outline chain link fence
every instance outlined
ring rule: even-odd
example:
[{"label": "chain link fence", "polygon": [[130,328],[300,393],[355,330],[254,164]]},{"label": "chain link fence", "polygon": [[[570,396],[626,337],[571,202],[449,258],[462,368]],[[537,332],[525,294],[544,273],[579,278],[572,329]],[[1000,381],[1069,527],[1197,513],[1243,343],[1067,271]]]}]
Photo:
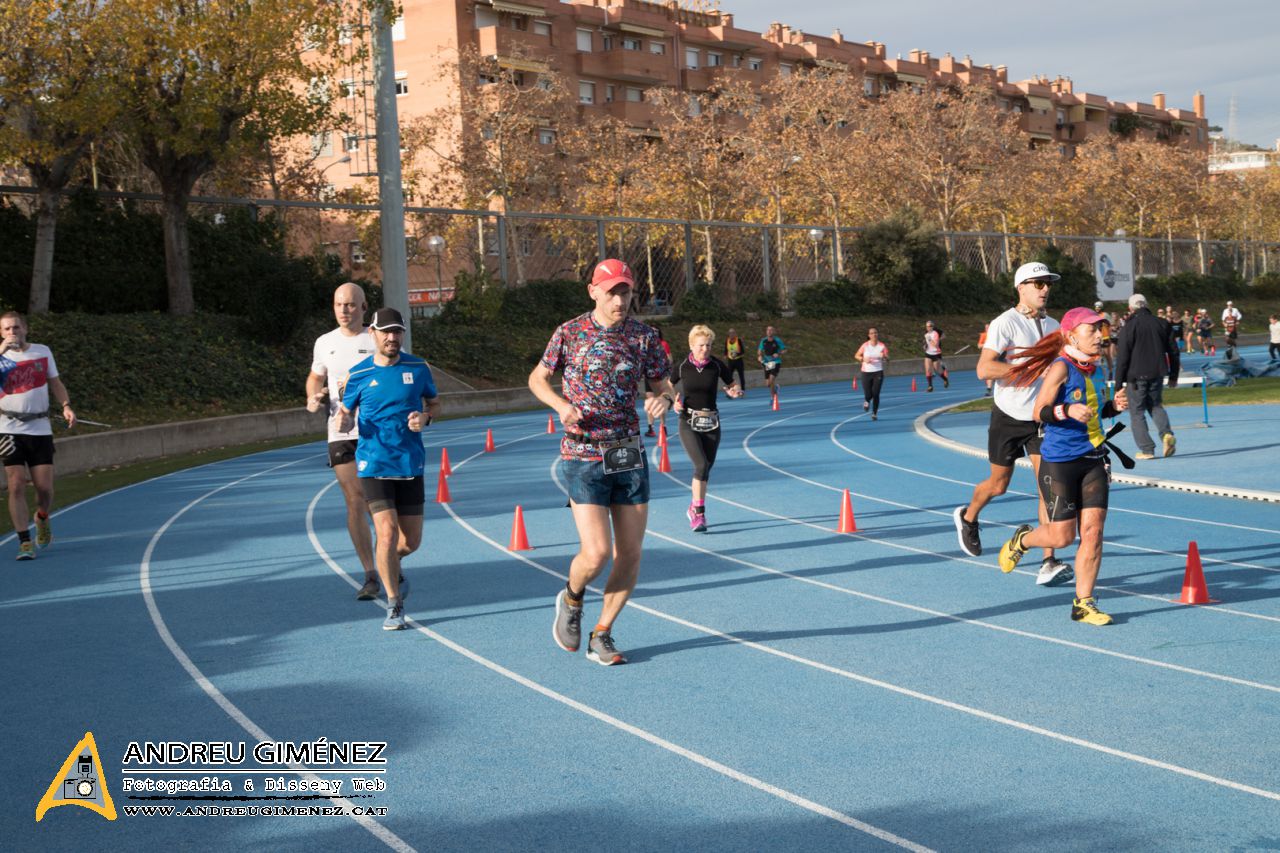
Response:
[{"label": "chain link fence", "polygon": [[[479,268],[507,287],[554,279],[585,280],[599,259],[616,256],[629,264],[637,276],[637,306],[648,314],[669,312],[693,283],[707,282],[726,306],[758,304],[761,297],[788,307],[797,290],[815,282],[854,276],[859,229],[785,223],[739,223],[454,209],[406,206],[405,221],[410,298],[415,313],[431,313],[453,296],[456,275]],[[275,216],[291,253],[329,256],[354,277],[378,278],[378,209],[373,205],[264,199],[193,197],[189,216],[217,225],[237,216]],[[1280,244],[1182,239],[1128,238],[1134,249],[1134,273],[1138,277],[1234,272],[1248,279],[1280,270]],[[992,278],[1015,269],[1023,260],[1052,245],[1092,270],[1095,241],[1115,242],[1118,238],[988,232],[943,232],[938,235],[954,265],[968,267]],[[98,192],[101,205],[122,215],[159,217],[161,198],[151,194]],[[31,188],[5,186],[0,191],[5,205],[29,214],[35,203]],[[193,264],[199,264],[199,246],[192,244]],[[120,273],[129,266],[122,257]]]}]

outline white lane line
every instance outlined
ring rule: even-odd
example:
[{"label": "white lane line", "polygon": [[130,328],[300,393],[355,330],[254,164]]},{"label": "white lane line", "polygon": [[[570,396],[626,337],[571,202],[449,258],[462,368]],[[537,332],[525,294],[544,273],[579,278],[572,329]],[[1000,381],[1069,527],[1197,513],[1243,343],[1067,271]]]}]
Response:
[{"label": "white lane line", "polygon": [[[878,460],[847,447],[836,437],[839,428],[861,417],[854,416],[836,424],[829,433],[830,441],[846,453],[877,465],[923,477],[959,485],[971,489],[974,484]],[[1280,531],[1148,512],[1113,505],[1109,506],[1109,513],[1125,513],[1182,522],[1201,522],[1205,524],[1234,529],[1280,535]],[[1258,564],[1239,562],[1215,558],[1202,554],[1202,562],[1280,573],[1280,569]],[[1113,547],[1149,553],[1178,557],[1176,553],[1123,543],[1107,543]],[[1038,496],[1010,489],[1005,493],[1024,497],[1038,498]],[[942,516],[951,517],[949,512],[918,508],[922,511]],[[998,522],[987,521],[987,525],[996,525],[1013,528],[1017,526]]]},{"label": "white lane line", "polygon": [[[631,600],[628,607],[691,630],[843,678],[1039,736],[1236,791],[1279,802],[1280,793],[1224,778],[1051,730],[894,684],[777,649],[758,642],[744,639],[667,613]],[[536,570],[561,580],[567,580],[566,576],[518,552],[512,552],[497,541],[476,529],[445,504],[445,508],[457,523],[481,541]],[[556,474],[554,461],[550,469],[552,480],[561,491],[565,491]]]},{"label": "white lane line", "polygon": [[[813,413],[813,411],[799,413],[765,424],[749,433],[742,441],[744,452],[760,465],[782,475],[825,490],[840,493],[842,489],[804,477],[766,462],[751,450],[749,442],[757,433],[771,426]],[[843,535],[895,549],[978,566],[987,569],[994,567],[989,563],[966,557],[959,557],[903,544],[858,533]],[[708,494],[708,499],[724,503],[750,512],[832,533],[832,529],[803,520],[766,511],[719,496]],[[1248,612],[1218,605],[1198,607],[1197,610],[1264,621],[1280,623],[1280,617]],[[1119,587],[1097,584],[1096,589],[1165,604],[1171,603],[1167,596],[1138,592]],[[941,512],[857,492],[851,490],[849,494],[871,501],[930,514],[947,515]],[[1114,547],[1126,547],[1136,550],[1179,557],[1170,552],[1156,551],[1135,546],[1127,546],[1111,543]],[[1034,572],[1018,569],[1014,573],[1034,577]],[[988,523],[1009,527],[996,521]]]},{"label": "white lane line", "polygon": [[[759,779],[562,694],[490,660],[423,625],[412,618],[405,621],[415,630],[457,653],[501,676],[556,702],[737,782],[747,785],[803,809],[835,821],[900,848],[921,853],[932,853],[931,849]],[[361,585],[331,558],[316,536],[313,522],[314,510],[320,499],[333,484],[329,483],[316,494],[307,509],[306,522],[308,536],[314,549],[332,570],[356,589]],[[505,550],[470,526],[457,515],[449,504],[441,505],[463,527],[501,550]],[[480,454],[476,454],[452,466],[455,471]],[[540,433],[499,445],[499,448],[546,433]]]},{"label": "white lane line", "polygon": [[[151,586],[151,560],[159,541],[175,522],[191,509],[213,495],[260,476],[315,458],[309,456],[298,460],[270,467],[215,488],[196,498],[173,515],[155,532],[146,549],[140,565],[140,584],[145,602],[155,629],[165,645],[197,685],[231,718],[252,737],[259,741],[276,740],[259,726],[214,685],[195,664],[172,635],[156,603]],[[353,814],[356,804],[345,798],[334,798],[333,802],[341,806],[349,817],[397,853],[413,853],[414,848],[371,817]],[[320,781],[320,777],[307,771],[302,765],[289,764],[290,771],[312,781]]]}]

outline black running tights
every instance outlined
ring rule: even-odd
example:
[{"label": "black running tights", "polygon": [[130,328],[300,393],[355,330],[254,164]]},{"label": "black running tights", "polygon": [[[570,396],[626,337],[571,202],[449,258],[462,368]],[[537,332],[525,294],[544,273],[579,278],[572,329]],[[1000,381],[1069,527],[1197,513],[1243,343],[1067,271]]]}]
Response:
[{"label": "black running tights", "polygon": [[872,372],[862,371],[861,376],[865,400],[870,404],[872,413],[878,413],[880,401],[880,396],[884,375],[884,371],[876,371]]},{"label": "black running tights", "polygon": [[693,478],[704,482],[708,480],[710,470],[715,461],[721,436],[721,429],[717,428],[708,432],[696,432],[691,429],[686,418],[681,417],[679,428],[680,441],[694,468]]}]

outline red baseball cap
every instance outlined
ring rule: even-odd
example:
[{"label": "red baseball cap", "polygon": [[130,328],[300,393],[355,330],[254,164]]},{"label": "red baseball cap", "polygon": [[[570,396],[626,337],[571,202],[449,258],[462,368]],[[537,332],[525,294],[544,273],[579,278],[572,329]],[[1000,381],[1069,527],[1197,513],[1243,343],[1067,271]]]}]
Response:
[{"label": "red baseball cap", "polygon": [[622,284],[634,287],[634,277],[628,265],[618,259],[606,259],[598,264],[594,270],[590,286],[611,289],[617,285]]}]

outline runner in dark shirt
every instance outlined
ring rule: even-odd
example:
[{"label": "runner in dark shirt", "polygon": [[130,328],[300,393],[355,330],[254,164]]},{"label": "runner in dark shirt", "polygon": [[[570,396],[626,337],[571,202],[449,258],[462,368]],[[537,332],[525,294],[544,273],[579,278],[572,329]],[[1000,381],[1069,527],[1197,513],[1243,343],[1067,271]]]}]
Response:
[{"label": "runner in dark shirt", "polygon": [[705,325],[695,325],[689,332],[690,353],[674,372],[673,381],[680,389],[674,408],[679,414],[679,434],[681,442],[694,468],[692,480],[692,502],[686,513],[692,532],[706,532],[705,499],[710,469],[714,464],[721,435],[719,416],[716,400],[721,381],[728,386],[726,393],[731,398],[742,394],[740,386],[733,381],[733,371],[727,364],[710,354],[715,338],[715,332]]}]

